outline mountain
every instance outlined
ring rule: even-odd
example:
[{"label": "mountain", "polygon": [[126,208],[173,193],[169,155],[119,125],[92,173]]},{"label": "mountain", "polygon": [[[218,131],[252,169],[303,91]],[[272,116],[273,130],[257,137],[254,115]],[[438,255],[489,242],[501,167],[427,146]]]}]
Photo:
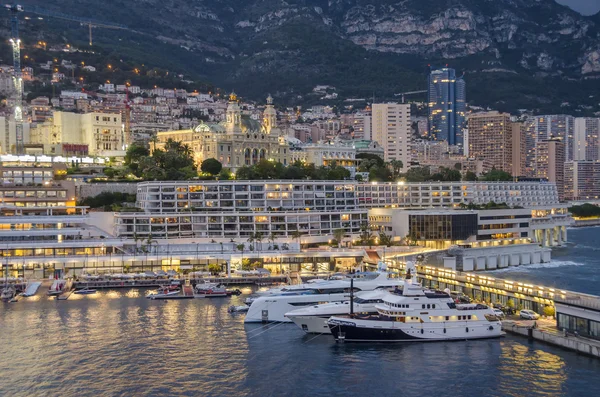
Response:
[{"label": "mountain", "polygon": [[[595,96],[600,83],[600,16],[586,17],[550,0],[198,0],[23,0],[23,6],[34,5],[70,14],[126,24],[130,31],[95,30],[96,41],[102,47],[126,57],[172,69],[207,80],[227,89],[234,88],[243,95],[258,99],[272,92],[281,103],[309,103],[319,99],[310,93],[315,84],[334,85],[341,97],[392,99],[394,93],[425,88],[427,65],[449,65],[465,72],[468,88],[468,99],[472,104],[510,110],[525,108],[547,111],[578,112],[587,113],[600,110]],[[34,40],[50,35],[85,45],[85,30],[75,23],[47,18],[42,21],[26,20],[24,36]]]}]

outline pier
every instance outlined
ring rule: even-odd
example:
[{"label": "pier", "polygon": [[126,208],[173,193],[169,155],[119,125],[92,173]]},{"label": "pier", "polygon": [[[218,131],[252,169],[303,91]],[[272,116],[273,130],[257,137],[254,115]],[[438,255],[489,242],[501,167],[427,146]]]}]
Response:
[{"label": "pier", "polygon": [[568,333],[558,330],[554,321],[550,320],[541,319],[535,321],[531,320],[523,321],[506,320],[502,322],[503,331],[513,334],[524,336],[530,339],[540,341],[580,353],[598,358],[600,358],[600,341],[583,337],[573,333]]},{"label": "pier", "polygon": [[[111,279],[89,280],[79,280],[74,283],[74,287],[78,289],[84,288],[99,289],[139,288],[155,288],[170,285],[173,279],[167,278],[150,278],[146,279]],[[270,285],[288,282],[288,276],[270,276],[268,277],[217,277],[193,278],[189,279],[191,284],[194,285],[200,281],[214,283],[220,283],[226,285]],[[180,280],[184,282],[185,278]]]}]

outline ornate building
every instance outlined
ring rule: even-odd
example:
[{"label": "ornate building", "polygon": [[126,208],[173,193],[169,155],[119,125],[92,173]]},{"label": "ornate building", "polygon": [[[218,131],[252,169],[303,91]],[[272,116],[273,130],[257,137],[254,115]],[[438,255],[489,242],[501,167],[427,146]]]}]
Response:
[{"label": "ornate building", "polygon": [[157,132],[158,143],[157,147],[163,147],[169,138],[189,145],[194,151],[196,164],[200,165],[203,160],[214,158],[221,162],[223,166],[234,171],[245,165],[253,165],[264,159],[276,161],[286,165],[290,162],[289,146],[283,132],[277,126],[277,114],[273,104],[273,98],[269,95],[263,115],[262,123],[242,115],[236,95],[232,93],[229,98],[225,121],[217,123],[203,122],[191,130]]}]

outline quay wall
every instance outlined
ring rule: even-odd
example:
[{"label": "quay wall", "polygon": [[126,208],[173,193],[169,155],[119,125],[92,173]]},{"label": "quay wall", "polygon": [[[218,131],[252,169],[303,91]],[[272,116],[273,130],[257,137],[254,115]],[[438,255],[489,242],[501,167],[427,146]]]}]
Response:
[{"label": "quay wall", "polygon": [[600,218],[595,218],[597,219],[576,219],[573,224],[572,226],[575,227],[583,227],[596,226],[600,225]]},{"label": "quay wall", "polygon": [[566,336],[548,332],[544,330],[521,325],[511,322],[503,322],[503,330],[510,333],[532,338],[536,340],[540,341],[584,354],[600,358],[600,343],[580,337],[572,336]]}]

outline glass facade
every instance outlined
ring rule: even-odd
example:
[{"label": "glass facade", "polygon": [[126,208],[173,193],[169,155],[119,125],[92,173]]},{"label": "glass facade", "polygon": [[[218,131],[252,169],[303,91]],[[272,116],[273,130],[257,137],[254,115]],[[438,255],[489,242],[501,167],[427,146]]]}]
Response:
[{"label": "glass facade", "polygon": [[430,215],[409,215],[409,235],[419,240],[447,240],[454,241],[465,240],[472,236],[476,236],[478,229],[478,220],[476,214],[463,214],[449,215],[434,214]]},{"label": "glass facade", "polygon": [[581,335],[596,339],[600,339],[600,322],[562,313],[557,313],[557,327],[560,329],[565,329],[569,332],[576,332]]}]

